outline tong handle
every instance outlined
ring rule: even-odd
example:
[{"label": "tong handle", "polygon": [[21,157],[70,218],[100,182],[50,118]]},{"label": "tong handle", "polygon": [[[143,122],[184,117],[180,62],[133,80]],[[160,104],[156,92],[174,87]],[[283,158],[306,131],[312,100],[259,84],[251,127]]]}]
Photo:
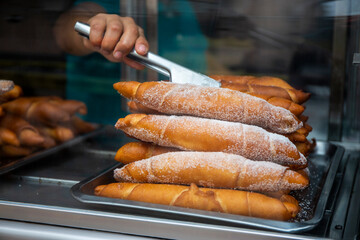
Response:
[{"label": "tong handle", "polygon": [[[168,77],[170,78],[170,74],[171,70],[167,67],[170,66],[175,63],[173,63],[151,52],[149,52],[145,55],[146,56],[138,54],[134,48],[127,56],[128,58],[133,60]],[[80,22],[76,22],[74,28],[80,35],[84,37],[89,38],[90,31],[90,27],[88,24]]]},{"label": "tong handle", "polygon": [[162,58],[159,56],[151,52],[149,52],[145,55],[146,56],[138,54],[134,49],[126,56],[130,59],[134,60],[143,65],[149,68],[154,70],[159,73],[165,75],[165,76],[170,78],[170,71],[171,70],[166,67],[166,62],[164,62],[168,60]]}]

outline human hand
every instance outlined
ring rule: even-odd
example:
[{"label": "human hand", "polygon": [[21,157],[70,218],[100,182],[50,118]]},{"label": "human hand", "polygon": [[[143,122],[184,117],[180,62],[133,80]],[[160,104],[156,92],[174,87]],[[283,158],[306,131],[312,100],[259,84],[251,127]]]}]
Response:
[{"label": "human hand", "polygon": [[115,62],[122,62],[136,69],[143,69],[144,66],[126,57],[127,54],[135,47],[136,52],[141,55],[145,55],[148,51],[149,45],[144,35],[143,29],[137,25],[131,17],[123,17],[113,14],[104,14],[100,13],[89,19],[90,30],[89,39],[85,38],[82,40],[85,47],[93,51],[99,52],[101,54],[110,61]]}]

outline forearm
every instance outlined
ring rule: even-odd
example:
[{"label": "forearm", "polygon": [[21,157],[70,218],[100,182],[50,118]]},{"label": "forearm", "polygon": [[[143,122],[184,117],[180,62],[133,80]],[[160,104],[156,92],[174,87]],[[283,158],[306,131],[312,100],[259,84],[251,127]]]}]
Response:
[{"label": "forearm", "polygon": [[56,23],[54,30],[55,37],[58,45],[61,49],[70,54],[76,55],[80,56],[89,54],[94,51],[90,49],[85,47],[83,43],[83,37],[74,31],[74,26],[77,21],[87,22],[90,18],[99,13],[104,13],[105,9],[101,7],[101,6],[91,2],[86,2],[78,5],[74,7],[60,16]]}]

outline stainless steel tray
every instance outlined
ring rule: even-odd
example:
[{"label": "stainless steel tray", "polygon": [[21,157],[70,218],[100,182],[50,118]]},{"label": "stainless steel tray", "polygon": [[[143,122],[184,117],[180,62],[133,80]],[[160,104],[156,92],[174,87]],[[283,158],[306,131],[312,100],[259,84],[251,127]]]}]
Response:
[{"label": "stainless steel tray", "polygon": [[6,160],[3,161],[6,163],[2,164],[0,162],[0,175],[7,173],[20,167],[26,165],[43,158],[52,154],[54,154],[66,148],[74,145],[78,143],[82,142],[86,139],[94,136],[98,134],[103,131],[103,127],[99,125],[96,130],[93,131],[82,135],[77,136],[74,138],[68,141],[51,148],[43,150],[37,151],[31,154],[24,157],[18,158],[13,158]]},{"label": "stainless steel tray", "polygon": [[303,232],[314,228],[322,219],[339,164],[344,152],[344,148],[328,143],[322,142],[318,142],[316,149],[309,157],[310,182],[310,186],[305,190],[292,193],[298,200],[302,209],[297,218],[291,221],[286,222],[256,218],[244,216],[199,210],[169,206],[141,202],[95,196],[93,193],[94,189],[97,185],[106,184],[114,182],[113,175],[114,168],[123,166],[118,163],[96,175],[88,178],[75,185],[71,188],[72,195],[81,202],[112,211],[118,212],[119,211],[138,215],[155,216],[161,218],[207,223],[228,226],[249,227],[257,229],[264,229],[285,232]]}]

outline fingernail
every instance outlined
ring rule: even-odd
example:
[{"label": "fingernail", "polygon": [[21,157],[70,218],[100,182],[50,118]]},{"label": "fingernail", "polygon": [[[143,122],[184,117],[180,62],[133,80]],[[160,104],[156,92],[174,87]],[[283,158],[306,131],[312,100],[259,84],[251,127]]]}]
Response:
[{"label": "fingernail", "polygon": [[144,45],[140,45],[139,47],[139,51],[142,53],[146,53],[146,46]]},{"label": "fingernail", "polygon": [[122,57],[122,52],[118,51],[117,51],[113,54],[116,59],[121,59]]}]

